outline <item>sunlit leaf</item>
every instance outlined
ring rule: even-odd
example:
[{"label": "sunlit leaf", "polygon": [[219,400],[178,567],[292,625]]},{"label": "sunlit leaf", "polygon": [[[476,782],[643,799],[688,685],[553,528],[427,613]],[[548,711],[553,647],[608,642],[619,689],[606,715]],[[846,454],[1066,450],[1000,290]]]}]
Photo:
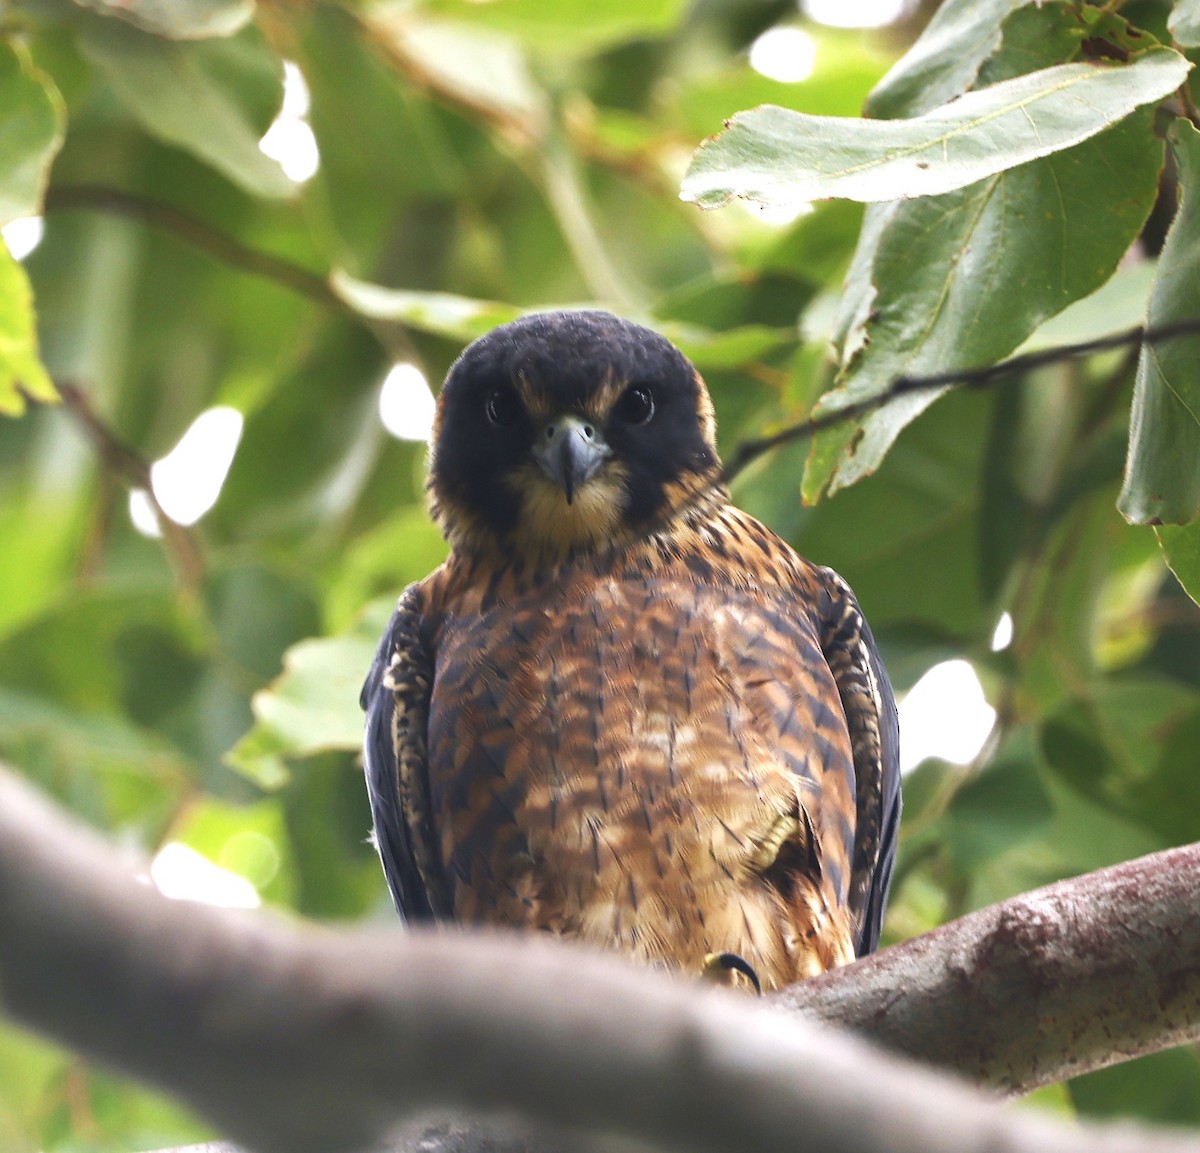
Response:
[{"label": "sunlit leaf", "polygon": [[19,1150],[32,1148],[28,1137],[44,1122],[45,1104],[56,1087],[56,1082],[71,1059],[66,1052],[44,1040],[0,1022],[0,1142],[5,1148]]},{"label": "sunlit leaf", "polygon": [[[166,40],[120,21],[95,17],[80,22],[80,46],[85,56],[97,66],[132,115],[147,131],[165,142],[185,149],[254,195],[273,198],[294,196],[297,188],[275,160],[268,158],[258,147],[266,125],[258,123],[255,105],[258,93],[244,84],[231,83],[232,72],[222,54],[238,53],[244,46],[229,40],[187,42]],[[274,70],[281,93],[282,67],[264,54],[262,62]]]},{"label": "sunlit leaf", "polygon": [[[1139,359],[1124,487],[1118,504],[1122,513],[1131,523],[1186,523],[1200,515],[1200,344],[1200,336],[1194,335],[1144,347]],[[1172,128],[1170,138],[1180,169],[1181,204],[1160,256],[1146,321],[1152,328],[1199,318],[1200,304],[1200,132],[1181,118]]]},{"label": "sunlit leaf", "polygon": [[32,64],[24,50],[12,41],[0,40],[0,158],[0,225],[40,212],[49,168],[63,140],[64,112],[61,99],[51,79]]},{"label": "sunlit leaf", "polygon": [[1128,65],[1066,64],[1007,80],[970,93],[941,108],[912,119],[880,121],[817,117],[769,106],[736,115],[725,132],[699,149],[684,179],[681,196],[710,209],[738,196],[772,206],[794,205],[836,196],[868,202],[948,193],[1091,139],[1142,105],[1162,99],[1181,84],[1191,65],[1175,52],[1163,48],[1150,50]]},{"label": "sunlit leaf", "polygon": [[483,3],[465,4],[458,0],[429,0],[423,7],[432,14],[441,14],[509,34],[535,46],[572,52],[593,51],[613,41],[640,36],[647,37],[667,32],[679,19],[685,9],[685,0],[506,0],[502,3]]},{"label": "sunlit leaf", "polygon": [[1200,46],[1200,0],[1175,0],[1171,15],[1168,21],[1168,27],[1175,40],[1183,46],[1192,47]]},{"label": "sunlit leaf", "polygon": [[702,370],[739,367],[795,341],[796,335],[794,330],[763,325],[745,325],[718,332],[691,325],[666,321],[654,326],[675,343]]},{"label": "sunlit leaf", "polygon": [[32,295],[25,271],[12,257],[4,243],[0,240],[0,415],[14,416],[24,412],[27,399],[47,403],[57,400],[58,394],[39,358]]},{"label": "sunlit leaf", "polygon": [[412,328],[465,341],[479,336],[497,326],[517,318],[523,310],[508,304],[473,299],[444,292],[423,292],[389,288],[356,279],[336,269],[330,279],[331,286],[344,302],[365,318],[381,326],[385,336],[389,326]]},{"label": "sunlit leaf", "polygon": [[697,140],[713,132],[728,116],[741,109],[769,104],[817,115],[843,117],[859,115],[866,93],[877,83],[888,61],[871,42],[854,31],[813,26],[806,29],[816,47],[813,72],[801,82],[776,81],[755,71],[743,57],[716,74],[706,70],[695,75],[684,73],[664,96],[676,102],[683,127]]},{"label": "sunlit leaf", "polygon": [[173,39],[196,39],[231,35],[244,26],[254,15],[255,0],[188,0],[182,3],[177,0],[73,0],[78,4],[104,15],[120,18],[150,33]]},{"label": "sunlit leaf", "polygon": [[385,12],[372,20],[372,26],[394,41],[397,50],[436,81],[441,89],[476,107],[492,109],[504,115],[526,118],[530,129],[539,130],[547,112],[547,98],[533,80],[520,47],[512,38],[486,28],[463,22],[412,19],[411,13],[389,14]]},{"label": "sunlit leaf", "polygon": [[346,635],[300,642],[285,653],[283,673],[270,685],[252,697],[256,725],[225,757],[229,764],[266,787],[278,787],[287,777],[285,757],[303,757],[330,750],[356,750],[361,746],[363,721],[357,698],[372,663],[380,630],[364,624],[361,629]]},{"label": "sunlit leaf", "polygon": [[207,798],[189,806],[167,832],[166,839],[182,843],[195,850],[214,864],[249,881],[265,900],[286,903],[294,899],[295,880],[285,816],[278,799],[268,798],[251,804],[235,805]]}]

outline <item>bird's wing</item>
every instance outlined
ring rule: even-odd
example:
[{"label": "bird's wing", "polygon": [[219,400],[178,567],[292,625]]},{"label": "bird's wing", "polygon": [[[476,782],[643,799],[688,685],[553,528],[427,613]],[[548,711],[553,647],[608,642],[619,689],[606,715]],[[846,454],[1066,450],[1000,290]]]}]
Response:
[{"label": "bird's wing", "polygon": [[452,906],[435,839],[430,810],[426,738],[433,673],[433,657],[420,637],[421,591],[417,584],[406,589],[381,641],[359,700],[366,714],[364,746],[364,767],[374,826],[374,839],[396,907],[404,920],[427,921],[451,916]]},{"label": "bird's wing", "polygon": [[893,692],[869,627],[849,585],[830,569],[819,570],[831,600],[823,620],[821,645],[836,682],[849,729],[856,779],[856,826],[849,905],[858,927],[857,955],[864,956],[877,948],[893,868],[901,809],[898,718]]}]

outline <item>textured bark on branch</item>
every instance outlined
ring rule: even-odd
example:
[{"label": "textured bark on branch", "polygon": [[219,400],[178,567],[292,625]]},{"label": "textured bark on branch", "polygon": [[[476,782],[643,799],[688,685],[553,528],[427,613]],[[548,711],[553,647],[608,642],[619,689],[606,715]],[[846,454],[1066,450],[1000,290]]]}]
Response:
[{"label": "textured bark on branch", "polygon": [[[132,880],[101,841],[59,815],[27,786],[0,772],[0,997],[7,1012],[28,1025],[179,1095],[236,1139],[263,1151],[339,1150],[371,1146],[393,1126],[433,1109],[491,1113],[506,1110],[575,1132],[624,1135],[666,1149],[713,1153],[738,1150],[907,1151],[1199,1151],[1200,1140],[1127,1128],[1070,1127],[1027,1113],[1006,1111],[964,1087],[793,1015],[548,941],[452,933],[333,933],[166,899]],[[1160,930],[1169,937],[1180,925],[1163,919]]]},{"label": "textured bark on branch", "polygon": [[1200,1041],[1200,843],[1141,858],[1040,889],[982,910],[847,967],[781,991],[772,1000],[832,1024],[849,1027],[898,1052],[953,1070],[972,1080],[1012,1092],[1021,1092],[1164,1048]]}]

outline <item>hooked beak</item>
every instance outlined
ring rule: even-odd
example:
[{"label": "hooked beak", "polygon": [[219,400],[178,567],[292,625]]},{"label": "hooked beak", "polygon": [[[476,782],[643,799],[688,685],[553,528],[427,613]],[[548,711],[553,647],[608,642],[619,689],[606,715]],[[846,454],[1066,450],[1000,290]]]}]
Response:
[{"label": "hooked beak", "polygon": [[599,434],[594,424],[576,416],[568,415],[553,419],[542,428],[532,451],[535,459],[545,474],[562,488],[568,504],[572,503],[575,494],[611,454],[610,448]]}]

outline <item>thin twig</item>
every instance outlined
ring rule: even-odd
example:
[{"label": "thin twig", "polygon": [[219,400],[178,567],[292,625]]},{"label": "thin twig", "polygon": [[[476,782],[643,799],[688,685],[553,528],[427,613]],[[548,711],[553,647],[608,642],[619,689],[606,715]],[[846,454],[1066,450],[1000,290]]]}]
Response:
[{"label": "thin twig", "polygon": [[45,206],[47,210],[96,210],[133,219],[174,235],[229,265],[276,283],[323,306],[362,320],[331,288],[324,277],[290,261],[250,247],[192,214],[171,204],[125,190],[97,184],[57,185],[48,190]]},{"label": "thin twig", "polygon": [[388,355],[396,358],[403,356],[419,364],[421,359],[409,334],[400,321],[387,321],[385,337],[374,323],[341,296],[325,277],[289,260],[251,247],[194,215],[174,205],[122,189],[93,184],[55,186],[48,191],[45,204],[47,210],[91,210],[122,216],[165,232],[230,266],[278,285],[346,318],[373,336]]},{"label": "thin twig", "polygon": [[805,421],[786,427],[771,435],[741,442],[724,470],[727,482],[758,457],[782,445],[805,439],[828,429],[863,417],[902,395],[941,389],[956,385],[969,389],[984,388],[999,380],[1017,376],[1048,365],[1116,349],[1161,343],[1184,336],[1200,334],[1200,317],[1154,327],[1138,327],[1122,333],[1019,355],[991,365],[919,376],[899,376],[881,393],[821,414]]},{"label": "thin twig", "polygon": [[87,393],[75,384],[62,380],[54,382],[67,411],[73,416],[97,451],[105,468],[128,487],[145,492],[159,527],[167,554],[183,586],[190,591],[198,590],[203,581],[205,568],[203,555],[197,542],[188,530],[170,518],[161,507],[153,491],[149,464],[103,420],[95,410]]}]

